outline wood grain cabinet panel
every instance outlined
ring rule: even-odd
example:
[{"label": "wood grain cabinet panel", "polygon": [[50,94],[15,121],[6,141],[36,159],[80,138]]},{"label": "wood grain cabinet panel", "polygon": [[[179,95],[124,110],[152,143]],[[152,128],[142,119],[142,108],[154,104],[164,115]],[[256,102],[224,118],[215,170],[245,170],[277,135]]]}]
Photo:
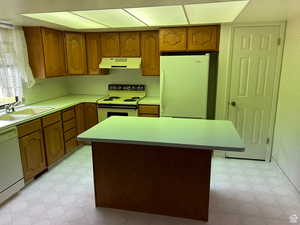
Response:
[{"label": "wood grain cabinet panel", "polygon": [[158,31],[144,31],[146,32],[141,32],[141,47],[142,67],[142,71],[144,76],[159,76],[160,72],[160,59],[159,46],[159,42]]},{"label": "wood grain cabinet panel", "polygon": [[138,32],[120,32],[120,53],[122,57],[136,57],[140,56],[140,33]]},{"label": "wood grain cabinet panel", "polygon": [[26,40],[29,62],[34,76],[38,78],[44,78],[64,75],[66,72],[65,62],[64,41],[64,32],[47,28],[37,27],[25,27],[23,28]]},{"label": "wood grain cabinet panel", "polygon": [[101,36],[101,47],[102,57],[119,57],[120,55],[120,37],[118,32],[108,32],[106,33],[102,33]]},{"label": "wood grain cabinet panel", "polygon": [[76,123],[77,130],[77,134],[79,134],[85,131],[85,118],[84,114],[85,110],[85,104],[83,103],[81,104],[79,104],[75,106]]},{"label": "wood grain cabinet panel", "polygon": [[98,123],[97,106],[95,103],[85,103],[84,106],[85,125],[85,129],[89,129],[90,128]]},{"label": "wood grain cabinet panel", "polygon": [[109,70],[101,69],[99,69],[99,65],[101,61],[102,57],[101,46],[101,35],[100,33],[96,33],[92,32],[94,33],[86,33],[86,41],[87,61],[87,71],[89,75],[105,75],[109,73]]},{"label": "wood grain cabinet panel", "polygon": [[83,33],[65,33],[66,58],[67,70],[68,74],[86,74],[87,72],[86,48],[85,43],[85,34]]},{"label": "wood grain cabinet panel", "polygon": [[188,28],[188,46],[187,50],[190,51],[218,51],[219,41],[219,26],[202,26],[200,27],[192,27]]},{"label": "wood grain cabinet panel", "polygon": [[44,134],[46,151],[47,159],[47,163],[49,167],[51,165],[60,159],[64,156],[64,143],[63,130],[62,123],[61,121],[54,124],[48,126],[44,128]]},{"label": "wood grain cabinet panel", "polygon": [[42,131],[38,130],[19,139],[20,149],[22,162],[24,177],[25,177],[25,181],[27,181],[31,179],[46,169],[46,164],[44,146]]},{"label": "wood grain cabinet panel", "polygon": [[186,28],[162,28],[164,29],[160,29],[159,35],[159,39],[160,51],[185,51],[187,47],[187,33]]}]

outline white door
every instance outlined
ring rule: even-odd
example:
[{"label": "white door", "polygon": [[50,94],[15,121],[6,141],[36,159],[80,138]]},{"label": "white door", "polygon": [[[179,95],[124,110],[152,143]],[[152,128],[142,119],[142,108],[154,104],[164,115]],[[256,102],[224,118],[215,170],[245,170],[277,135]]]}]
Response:
[{"label": "white door", "polygon": [[273,133],[275,109],[273,106],[275,100],[277,103],[278,82],[280,74],[277,70],[277,58],[280,53],[280,31],[278,27],[274,26],[267,26],[265,27],[241,27],[235,28],[233,35],[230,97],[229,114],[229,119],[233,121],[239,133],[246,145],[246,151],[242,153],[226,153],[227,157],[256,159],[261,160],[265,160],[267,151],[270,146],[270,139]]}]

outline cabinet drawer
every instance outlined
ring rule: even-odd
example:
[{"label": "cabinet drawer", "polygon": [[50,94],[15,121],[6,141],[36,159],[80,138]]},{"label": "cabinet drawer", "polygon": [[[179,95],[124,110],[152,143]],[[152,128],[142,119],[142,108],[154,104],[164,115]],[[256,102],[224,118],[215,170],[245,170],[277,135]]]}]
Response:
[{"label": "cabinet drawer", "polygon": [[159,106],[157,105],[139,105],[139,114],[159,114]]},{"label": "cabinet drawer", "polygon": [[139,117],[159,117],[159,114],[139,114]]},{"label": "cabinet drawer", "polygon": [[61,113],[60,111],[49,115],[42,118],[43,127],[45,127],[56,122],[60,121],[61,119]]},{"label": "cabinet drawer", "polygon": [[73,138],[71,139],[65,143],[65,149],[67,153],[73,151],[76,146],[77,146],[77,142],[76,138]]},{"label": "cabinet drawer", "polygon": [[63,125],[64,132],[65,132],[73,128],[76,128],[76,123],[75,119],[71,119],[71,120],[64,122]]},{"label": "cabinet drawer", "polygon": [[65,141],[67,141],[71,139],[72,138],[76,138],[77,132],[75,128],[72,129],[64,133],[64,137]]},{"label": "cabinet drawer", "polygon": [[21,137],[31,133],[35,131],[37,131],[41,129],[41,121],[40,119],[36,119],[36,120],[31,121],[24,124],[19,125],[18,128],[18,136]]},{"label": "cabinet drawer", "polygon": [[62,113],[63,121],[71,120],[69,119],[75,118],[75,114],[74,107],[70,108],[62,112],[64,113]]}]

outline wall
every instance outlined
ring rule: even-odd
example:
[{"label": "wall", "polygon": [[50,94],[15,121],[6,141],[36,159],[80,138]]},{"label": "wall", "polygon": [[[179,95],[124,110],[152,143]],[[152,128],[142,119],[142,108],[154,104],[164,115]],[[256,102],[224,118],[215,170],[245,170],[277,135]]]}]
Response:
[{"label": "wall", "polygon": [[68,93],[68,91],[66,83],[65,77],[60,77],[56,78],[52,78],[43,80],[41,79],[36,79],[36,84],[31,88],[24,88],[24,92],[25,104],[30,104],[50,99],[55,98],[69,94]]},{"label": "wall", "polygon": [[[300,124],[299,120],[300,110],[300,63],[299,65],[300,59],[300,14],[296,15],[291,11],[289,14],[290,16],[288,20],[287,26],[286,39],[283,62],[278,105],[274,140],[273,147],[273,156],[278,164],[298,189],[300,192]],[[291,10],[294,8],[299,8],[298,2],[294,1],[294,6],[290,4]]]},{"label": "wall", "polygon": [[77,76],[67,77],[67,89],[70,94],[76,94],[99,95],[105,95],[107,91],[107,85],[113,83],[120,83],[129,84],[127,83],[136,84],[145,84],[146,86],[147,96],[159,96],[159,77],[153,76],[142,76],[140,70],[111,70],[110,75],[96,76]]}]

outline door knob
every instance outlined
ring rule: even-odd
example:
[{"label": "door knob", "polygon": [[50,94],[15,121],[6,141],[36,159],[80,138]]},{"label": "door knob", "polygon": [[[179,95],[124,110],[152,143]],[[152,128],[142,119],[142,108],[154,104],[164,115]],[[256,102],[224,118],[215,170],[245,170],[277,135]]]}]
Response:
[{"label": "door knob", "polygon": [[236,106],[236,102],[234,101],[233,101],[229,104],[231,104],[231,106],[235,107]]}]

